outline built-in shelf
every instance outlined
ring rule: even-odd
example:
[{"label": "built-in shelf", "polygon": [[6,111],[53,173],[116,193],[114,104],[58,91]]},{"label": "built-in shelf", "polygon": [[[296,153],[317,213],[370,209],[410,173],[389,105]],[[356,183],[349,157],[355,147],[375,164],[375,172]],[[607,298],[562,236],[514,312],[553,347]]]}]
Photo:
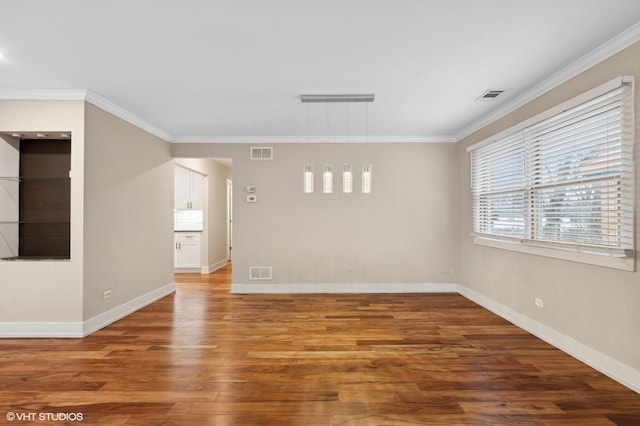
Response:
[{"label": "built-in shelf", "polygon": [[17,179],[20,181],[44,181],[61,182],[70,181],[70,177],[57,177],[37,176],[22,176]]},{"label": "built-in shelf", "polygon": [[19,224],[22,225],[67,225],[70,223],[67,221],[20,221]]},{"label": "built-in shelf", "polygon": [[12,144],[14,151],[6,149],[6,153],[14,158],[13,163],[6,161],[5,169],[0,171],[0,179],[11,194],[5,201],[5,208],[2,212],[3,219],[0,223],[5,226],[0,230],[3,244],[1,257],[5,260],[57,260],[70,258],[70,235],[71,181],[70,177],[71,155],[71,139],[24,139],[19,141],[18,151]]},{"label": "built-in shelf", "polygon": [[8,257],[1,259],[7,261],[38,261],[59,260],[69,260],[69,257],[63,256],[11,256],[13,257]]}]

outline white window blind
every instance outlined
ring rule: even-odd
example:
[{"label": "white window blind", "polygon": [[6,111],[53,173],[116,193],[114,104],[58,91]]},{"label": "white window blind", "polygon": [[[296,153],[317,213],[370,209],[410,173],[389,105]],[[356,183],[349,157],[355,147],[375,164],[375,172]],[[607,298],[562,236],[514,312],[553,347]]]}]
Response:
[{"label": "white window blind", "polygon": [[621,83],[577,104],[522,126],[513,132],[470,148],[472,169],[473,231],[476,236],[507,240],[527,244],[546,245],[557,248],[622,257],[633,256],[634,243],[633,86],[627,79],[619,79]]}]

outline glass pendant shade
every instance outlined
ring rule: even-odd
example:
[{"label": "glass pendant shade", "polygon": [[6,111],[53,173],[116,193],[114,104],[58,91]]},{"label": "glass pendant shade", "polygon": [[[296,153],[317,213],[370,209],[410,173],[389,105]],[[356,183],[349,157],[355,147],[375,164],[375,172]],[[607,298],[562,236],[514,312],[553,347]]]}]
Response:
[{"label": "glass pendant shade", "polygon": [[342,176],[343,178],[342,183],[343,193],[352,193],[353,189],[353,178],[352,167],[350,164],[346,163],[343,167],[343,172]]},{"label": "glass pendant shade", "polygon": [[325,165],[323,169],[323,193],[333,193],[333,174],[332,169],[330,165]]},{"label": "glass pendant shade", "polygon": [[372,165],[369,163],[365,163],[362,170],[362,193],[366,194],[370,194],[372,191]]},{"label": "glass pendant shade", "polygon": [[303,182],[303,192],[306,193],[313,193],[314,181],[313,170],[312,166],[308,165],[304,167]]}]

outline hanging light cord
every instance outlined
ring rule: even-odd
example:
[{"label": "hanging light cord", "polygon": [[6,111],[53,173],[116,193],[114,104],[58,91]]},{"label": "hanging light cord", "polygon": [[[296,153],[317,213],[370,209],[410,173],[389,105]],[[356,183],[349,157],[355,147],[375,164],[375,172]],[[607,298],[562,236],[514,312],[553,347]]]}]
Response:
[{"label": "hanging light cord", "polygon": [[368,103],[365,103],[365,161],[367,164],[368,160],[368,111]]},{"label": "hanging light cord", "polygon": [[346,141],[348,144],[349,140],[349,103],[345,103],[346,105]]},{"label": "hanging light cord", "polygon": [[310,143],[310,104],[307,104],[307,143]]}]

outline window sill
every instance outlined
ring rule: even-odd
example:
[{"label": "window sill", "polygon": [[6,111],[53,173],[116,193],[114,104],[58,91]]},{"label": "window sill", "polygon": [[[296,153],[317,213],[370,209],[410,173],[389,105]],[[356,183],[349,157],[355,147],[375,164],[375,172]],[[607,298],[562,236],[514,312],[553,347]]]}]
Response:
[{"label": "window sill", "polygon": [[588,253],[527,244],[520,242],[495,239],[477,236],[473,236],[473,243],[478,245],[530,254],[582,263],[628,271],[635,271],[635,257],[616,257],[603,254]]}]

